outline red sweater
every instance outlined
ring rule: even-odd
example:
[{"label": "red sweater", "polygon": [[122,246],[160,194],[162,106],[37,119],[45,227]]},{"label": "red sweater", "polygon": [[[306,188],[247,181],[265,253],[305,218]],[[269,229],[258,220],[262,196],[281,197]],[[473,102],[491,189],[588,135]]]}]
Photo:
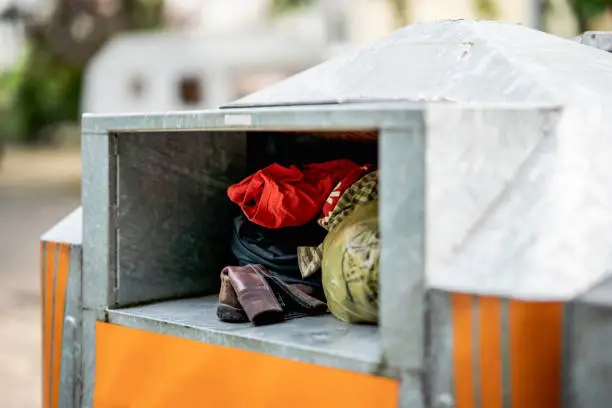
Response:
[{"label": "red sweater", "polygon": [[272,229],[303,225],[314,219],[322,211],[323,205],[335,186],[350,173],[361,167],[346,158],[327,162],[306,165],[301,168],[294,166],[285,167],[278,164],[273,164],[248,177],[239,183],[228,188],[228,196],[232,201],[240,206],[248,219],[253,223]]}]

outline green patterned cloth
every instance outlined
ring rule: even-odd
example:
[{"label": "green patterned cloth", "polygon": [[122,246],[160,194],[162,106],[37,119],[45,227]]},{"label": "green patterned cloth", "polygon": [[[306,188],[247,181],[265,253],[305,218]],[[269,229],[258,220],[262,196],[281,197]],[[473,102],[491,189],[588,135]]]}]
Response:
[{"label": "green patterned cloth", "polygon": [[364,204],[358,204],[355,209],[340,222],[326,237],[323,244],[322,283],[330,312],[339,319],[349,323],[378,323],[378,294],[380,247],[380,242],[378,222],[378,201],[371,201]]},{"label": "green patterned cloth", "polygon": [[[333,232],[336,227],[360,205],[373,201],[378,199],[378,172],[374,171],[367,174],[350,186],[342,195],[335,208],[330,214],[327,230]],[[309,277],[321,268],[323,255],[323,243],[317,247],[301,247],[297,248],[298,264],[303,278]]]}]

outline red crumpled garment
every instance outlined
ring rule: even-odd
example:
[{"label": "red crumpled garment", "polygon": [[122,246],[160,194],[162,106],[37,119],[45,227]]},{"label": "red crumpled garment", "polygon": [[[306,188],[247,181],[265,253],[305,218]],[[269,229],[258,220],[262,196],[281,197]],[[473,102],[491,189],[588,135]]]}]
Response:
[{"label": "red crumpled garment", "polygon": [[247,218],[252,222],[261,226],[272,229],[305,225],[320,214],[325,201],[338,182],[345,178],[348,174],[360,166],[346,158],[327,162],[306,165],[301,168],[294,166],[285,167],[278,164],[273,164],[255,173],[237,184],[230,186],[227,193],[230,200],[239,205]]}]

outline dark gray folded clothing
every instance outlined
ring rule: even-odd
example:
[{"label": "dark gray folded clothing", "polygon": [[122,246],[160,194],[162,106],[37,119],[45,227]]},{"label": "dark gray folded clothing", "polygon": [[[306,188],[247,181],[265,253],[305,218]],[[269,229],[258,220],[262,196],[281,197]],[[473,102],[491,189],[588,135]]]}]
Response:
[{"label": "dark gray folded clothing", "polygon": [[268,229],[249,222],[243,214],[235,218],[231,248],[232,252],[240,266],[259,264],[276,273],[284,282],[289,284],[298,283],[321,287],[320,273],[303,280],[298,266],[297,247],[315,245],[319,245],[325,237],[326,231],[315,222],[299,227],[293,227],[277,229]]}]

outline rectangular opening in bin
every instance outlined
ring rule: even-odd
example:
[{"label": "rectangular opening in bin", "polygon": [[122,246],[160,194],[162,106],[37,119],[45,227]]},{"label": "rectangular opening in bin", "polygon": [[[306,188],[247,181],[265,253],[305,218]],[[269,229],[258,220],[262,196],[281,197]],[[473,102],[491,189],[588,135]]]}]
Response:
[{"label": "rectangular opening in bin", "polygon": [[117,135],[116,196],[116,303],[108,316],[111,322],[215,343],[239,346],[281,356],[364,372],[379,372],[379,335],[377,327],[348,325],[329,315],[298,319],[267,327],[253,327],[249,324],[234,324],[218,322],[215,311],[219,286],[219,273],[224,266],[236,263],[230,249],[233,221],[242,210],[227,197],[227,187],[272,163],[301,165],[339,159],[348,159],[358,164],[371,164],[376,168],[378,159],[378,132],[374,130],[326,132],[317,131],[249,132],[187,132],[123,133]]},{"label": "rectangular opening in bin", "polygon": [[240,208],[229,200],[226,192],[228,187],[269,164],[296,165],[346,158],[360,164],[377,164],[378,147],[376,131],[324,132],[208,132],[122,133],[117,138],[115,243],[116,251],[114,273],[116,308],[162,300],[218,293],[219,285],[219,274],[222,267],[232,263],[230,248],[233,220],[240,212]]}]

